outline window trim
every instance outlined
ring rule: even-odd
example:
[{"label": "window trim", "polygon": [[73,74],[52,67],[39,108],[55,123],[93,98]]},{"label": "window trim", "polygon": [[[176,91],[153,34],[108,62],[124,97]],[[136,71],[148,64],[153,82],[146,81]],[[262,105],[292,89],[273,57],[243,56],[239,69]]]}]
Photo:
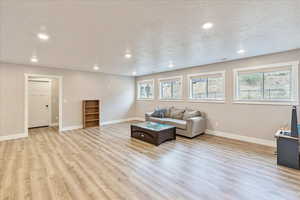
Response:
[{"label": "window trim", "polygon": [[[189,74],[187,75],[188,89],[188,101],[191,102],[197,102],[202,103],[200,102],[209,103],[225,103],[226,99],[226,70],[221,70],[223,71],[212,71],[200,73]],[[200,76],[210,75],[214,75],[215,74],[222,74],[223,78],[223,92],[224,94],[223,99],[210,99],[212,98],[198,99],[192,98],[192,93],[191,88],[192,90],[191,83],[191,77]]]},{"label": "window trim", "polygon": [[[299,61],[292,61],[290,62],[276,63],[267,65],[263,65],[250,67],[237,68],[233,69],[233,93],[234,91],[233,103],[238,104],[248,104],[269,105],[299,105],[298,84],[298,71]],[[263,100],[265,99],[259,100],[244,100],[238,99],[238,83],[237,79],[238,77],[238,73],[243,71],[265,69],[272,68],[283,67],[286,66],[291,66],[291,71],[292,69],[291,76],[292,79],[291,82],[292,91],[291,89],[292,98],[294,99],[288,100]]]},{"label": "window trim", "polygon": [[[154,79],[146,79],[148,80],[143,80],[137,81],[137,85],[136,83],[137,88],[137,90],[136,88],[137,94],[136,99],[140,101],[150,101],[154,100],[155,96],[155,84]],[[152,94],[153,92],[152,98],[140,98],[139,84],[144,83],[146,82],[151,82],[152,84],[153,89]]]},{"label": "window trim", "polygon": [[[184,101],[183,96],[183,76],[171,76],[173,77],[160,78],[158,79],[159,95],[159,100],[162,101]],[[181,83],[180,86],[180,98],[176,99],[163,99],[161,95],[161,85],[162,81],[169,80],[173,80],[175,79],[179,79]]]}]

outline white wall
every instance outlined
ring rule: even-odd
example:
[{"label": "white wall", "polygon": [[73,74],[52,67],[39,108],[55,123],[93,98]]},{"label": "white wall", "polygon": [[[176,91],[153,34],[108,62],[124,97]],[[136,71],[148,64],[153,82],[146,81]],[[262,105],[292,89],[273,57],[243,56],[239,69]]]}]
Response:
[{"label": "white wall", "polygon": [[[99,73],[83,72],[42,67],[38,67],[10,64],[0,64],[0,136],[11,135],[24,132],[24,73],[54,75],[63,76],[63,89],[64,93],[63,98],[65,101],[63,104],[63,128],[73,126],[79,126],[82,124],[81,109],[81,101],[84,99],[92,99],[97,98],[102,99],[102,117],[101,121],[110,121],[133,117],[144,117],[145,112],[154,110],[157,106],[163,107],[172,105],[180,107],[187,107],[197,109],[206,113],[208,119],[207,123],[208,129],[231,133],[243,136],[272,140],[277,129],[286,124],[290,123],[290,106],[274,105],[256,105],[232,104],[233,92],[233,83],[232,70],[235,68],[257,66],[267,64],[300,60],[300,50],[296,50],[275,54],[227,62],[208,65],[138,77],[136,81],[141,80],[154,78],[156,81],[155,96],[155,100],[151,101],[135,101],[135,78],[110,75]],[[226,70],[226,102],[221,104],[217,103],[193,103],[187,101],[188,90],[186,74],[220,70]],[[184,101],[180,102],[162,102],[158,100],[158,90],[157,79],[163,77],[176,76],[183,75],[184,79]]]},{"label": "white wall", "polygon": [[[138,117],[143,117],[145,112],[151,111],[155,109],[155,107],[164,107],[173,105],[179,107],[185,108],[185,107],[197,109],[205,113],[208,119],[207,124],[208,129],[250,137],[260,138],[261,139],[274,140],[274,134],[276,130],[286,124],[290,123],[290,117],[291,106],[267,105],[257,105],[233,104],[233,74],[232,70],[235,68],[257,66],[276,63],[300,60],[300,50],[295,50],[276,54],[243,59],[234,61],[195,67],[187,69],[167,72],[146,76],[138,77],[136,81],[155,78],[155,100],[151,101],[136,101],[136,112]],[[187,76],[188,74],[212,71],[219,71],[222,70],[226,70],[226,103],[193,103],[188,101],[188,91]],[[184,101],[180,102],[164,102],[158,100],[159,92],[158,83],[157,79],[160,78],[173,76],[177,76],[182,74],[183,78],[183,91]]]},{"label": "white wall", "polygon": [[0,63],[0,136],[12,135],[24,133],[24,93],[25,89],[24,82],[24,73],[63,76],[63,114],[62,118],[63,122],[62,128],[73,126],[82,126],[82,99],[102,99],[102,122],[122,119],[136,116],[135,115],[135,102],[134,97],[135,89],[134,78],[122,76],[118,76],[99,73],[85,72],[42,67],[37,67],[12,64]]}]

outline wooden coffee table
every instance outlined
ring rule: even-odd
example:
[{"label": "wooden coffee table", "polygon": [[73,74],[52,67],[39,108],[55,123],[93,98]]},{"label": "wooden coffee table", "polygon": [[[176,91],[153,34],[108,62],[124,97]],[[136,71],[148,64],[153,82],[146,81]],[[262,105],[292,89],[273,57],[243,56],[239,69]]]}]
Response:
[{"label": "wooden coffee table", "polygon": [[142,122],[144,123],[132,124],[131,127],[131,137],[147,142],[153,144],[157,146],[166,141],[171,140],[176,140],[176,127],[169,125],[152,122]]}]

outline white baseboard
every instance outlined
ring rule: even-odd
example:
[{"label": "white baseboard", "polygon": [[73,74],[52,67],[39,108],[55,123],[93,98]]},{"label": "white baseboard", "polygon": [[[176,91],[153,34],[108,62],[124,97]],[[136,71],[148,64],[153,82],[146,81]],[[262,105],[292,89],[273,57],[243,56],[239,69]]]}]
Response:
[{"label": "white baseboard", "polygon": [[145,121],[145,118],[141,117],[136,117],[132,118],[132,121]]},{"label": "white baseboard", "polygon": [[118,120],[115,120],[103,122],[101,122],[101,125],[108,125],[113,124],[126,122],[131,121],[144,121],[144,119],[142,118],[137,117],[133,117],[131,118],[122,119]]},{"label": "white baseboard", "polygon": [[22,134],[17,134],[4,136],[0,136],[0,141],[11,140],[23,138],[28,137],[28,135],[24,133],[20,133]]},{"label": "white baseboard", "polygon": [[[102,127],[103,126],[113,124],[121,123],[131,121],[146,121],[142,118],[136,117],[131,117],[133,118],[129,118],[123,119],[115,120],[103,122],[100,123]],[[82,125],[78,125],[76,126],[70,126],[64,127],[60,130],[63,131],[67,131],[71,130],[80,129],[84,127]]]},{"label": "white baseboard", "polygon": [[80,129],[84,127],[82,125],[78,125],[76,126],[70,126],[64,127],[60,130],[63,131],[67,131],[71,130]]},{"label": "white baseboard", "polygon": [[276,142],[271,140],[262,139],[251,137],[239,135],[231,133],[229,133],[218,131],[208,130],[208,129],[204,132],[207,134],[217,136],[233,139],[243,141],[257,144],[264,145],[272,147],[276,147]]},{"label": "white baseboard", "polygon": [[[208,128],[205,132],[206,134],[223,137],[238,140],[253,143],[264,145],[272,147],[276,147],[276,143],[275,141],[256,138],[253,137],[243,136],[231,133],[225,133],[227,132],[208,130]],[[144,118],[136,117],[132,117],[134,118],[129,118],[125,119],[115,120],[104,122],[101,123],[101,125],[106,125],[119,123],[131,121],[145,121],[145,119]],[[17,134],[4,136],[0,136],[0,141],[10,140],[23,138],[28,137],[28,134],[24,133],[20,133],[22,134]],[[62,128],[61,132],[62,131],[65,131],[77,129],[80,129],[84,126],[80,125],[76,125],[78,126],[70,126]]]}]

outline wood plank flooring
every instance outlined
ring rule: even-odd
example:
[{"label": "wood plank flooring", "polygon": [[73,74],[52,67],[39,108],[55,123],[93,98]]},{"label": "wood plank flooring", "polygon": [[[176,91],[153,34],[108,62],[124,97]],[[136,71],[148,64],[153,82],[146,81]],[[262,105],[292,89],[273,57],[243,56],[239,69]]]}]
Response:
[{"label": "wood plank flooring", "polygon": [[186,138],[178,137],[176,141],[167,142],[157,147],[135,139],[130,139],[129,123],[123,123],[97,128],[93,128],[82,130],[67,131],[62,134],[57,133],[56,129],[50,128],[34,129],[30,131],[30,138],[0,142],[0,200],[23,199],[46,200],[50,199],[59,200],[77,199],[84,200],[94,199],[101,200],[117,200],[121,199],[136,200],[185,200],[218,199],[233,200],[237,199],[274,200],[287,200],[300,199],[300,171],[277,166],[273,148],[266,147],[208,135],[201,136],[191,140]]}]

